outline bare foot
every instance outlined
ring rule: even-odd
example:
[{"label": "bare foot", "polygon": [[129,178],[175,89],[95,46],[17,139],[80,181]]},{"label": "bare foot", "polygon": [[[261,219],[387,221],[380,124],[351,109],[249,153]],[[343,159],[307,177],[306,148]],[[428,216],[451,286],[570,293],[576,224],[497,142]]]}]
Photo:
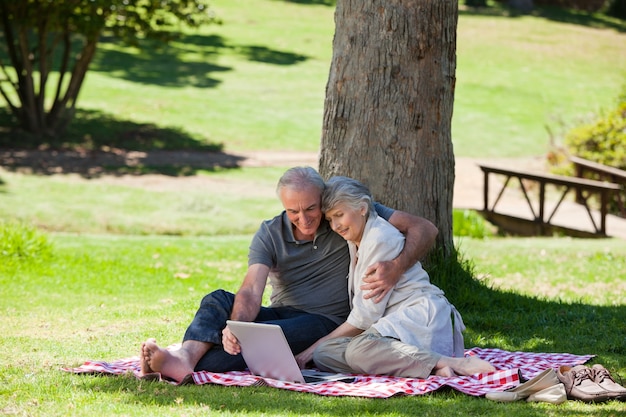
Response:
[{"label": "bare foot", "polygon": [[150,363],[150,358],[147,351],[148,350],[144,351],[148,343],[155,344],[156,346],[156,339],[152,338],[145,341],[147,342],[142,343],[139,356],[140,358],[140,367],[141,373],[140,371],[141,376],[147,375],[155,372],[150,366],[149,361]]},{"label": "bare foot", "polygon": [[443,367],[435,370],[434,374],[438,376],[447,377],[453,377],[458,375],[453,371],[451,367],[447,366]]},{"label": "bare foot", "polygon": [[[495,372],[495,367],[488,362],[476,357],[470,356],[468,357],[460,358],[442,357],[438,362],[434,369],[434,374],[442,376],[452,376],[457,375],[464,376],[482,373]],[[448,372],[452,372],[452,375],[444,375]],[[442,375],[438,372],[445,373]],[[449,367],[449,371],[445,369]]]},{"label": "bare foot", "polygon": [[472,356],[461,358],[454,358],[458,359],[458,363],[454,363],[451,367],[456,374],[460,375],[472,375],[482,373],[486,373],[493,372],[497,369],[488,362],[479,358]]},{"label": "bare foot", "polygon": [[194,371],[194,367],[190,363],[185,350],[181,349],[170,351],[158,346],[155,339],[149,339],[141,345],[140,358],[141,375],[157,372],[161,373],[163,376],[179,382],[186,376]]}]

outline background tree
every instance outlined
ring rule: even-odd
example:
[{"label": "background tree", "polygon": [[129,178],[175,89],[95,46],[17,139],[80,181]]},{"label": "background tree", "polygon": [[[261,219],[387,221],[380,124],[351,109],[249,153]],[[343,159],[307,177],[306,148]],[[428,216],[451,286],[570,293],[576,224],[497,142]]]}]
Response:
[{"label": "background tree", "polygon": [[338,0],[335,17],[336,29],[333,45],[333,54],[326,94],[320,158],[320,171],[324,176],[347,175],[367,183],[376,199],[389,206],[426,217],[439,227],[438,243],[448,254],[452,246],[452,203],[454,179],[454,157],[451,136],[451,124],[454,96],[456,60],[456,32],[458,12],[457,0]]},{"label": "background tree", "polygon": [[78,95],[102,34],[106,31],[120,40],[134,44],[140,39],[154,39],[167,42],[174,36],[179,25],[194,27],[215,20],[209,10],[207,0],[174,0],[168,1],[146,0],[0,0],[0,93],[22,129],[41,139],[60,137],[74,116]]}]

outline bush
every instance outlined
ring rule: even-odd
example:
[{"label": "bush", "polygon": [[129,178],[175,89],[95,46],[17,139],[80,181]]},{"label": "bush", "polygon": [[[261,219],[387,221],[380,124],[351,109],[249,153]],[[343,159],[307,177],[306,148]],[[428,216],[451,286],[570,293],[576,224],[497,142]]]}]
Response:
[{"label": "bush", "polygon": [[569,131],[564,138],[564,143],[569,154],[573,155],[609,166],[622,169],[626,169],[626,94],[621,95],[617,108],[592,123],[579,126]]},{"label": "bush", "polygon": [[46,235],[40,232],[34,227],[15,222],[0,221],[0,263],[8,263],[12,261],[41,260],[47,259],[51,254],[51,246]]},{"label": "bush", "polygon": [[494,234],[488,222],[481,216],[473,210],[453,210],[453,236],[463,237],[482,238],[491,236]]}]

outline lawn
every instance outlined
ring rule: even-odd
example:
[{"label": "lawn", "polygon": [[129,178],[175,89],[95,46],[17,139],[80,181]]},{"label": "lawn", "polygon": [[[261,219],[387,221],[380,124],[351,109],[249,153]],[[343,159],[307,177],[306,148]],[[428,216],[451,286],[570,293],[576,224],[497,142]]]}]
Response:
[{"label": "lawn", "polygon": [[[329,415],[437,415],[441,413],[469,415],[614,415],[625,407],[620,402],[592,405],[572,401],[559,405],[517,403],[505,405],[444,390],[433,395],[375,400],[352,398],[330,398],[266,388],[228,388],[208,385],[176,387],[163,383],[138,381],[131,377],[98,377],[63,373],[60,367],[75,366],[89,359],[112,360],[135,355],[141,341],[152,336],[165,343],[177,343],[203,295],[214,288],[236,289],[245,270],[245,256],[250,235],[189,237],[73,234],[59,233],[39,235],[12,238],[15,247],[26,247],[20,258],[8,256],[5,244],[0,269],[2,334],[0,338],[0,410],[7,415],[54,416],[79,415],[206,415]],[[626,246],[615,240],[463,238],[459,245],[471,261],[474,278],[452,265],[431,274],[461,311],[467,326],[466,345],[536,352],[562,352],[599,355],[593,360],[620,374],[625,375],[623,273],[626,260]],[[518,275],[524,277],[495,287],[492,281]],[[560,292],[565,279],[571,292]]]},{"label": "lawn", "polygon": [[[245,271],[248,244],[260,221],[275,214],[281,208],[274,194],[275,183],[285,166],[196,172],[194,176],[170,179],[167,186],[156,186],[151,176],[84,178],[73,175],[37,176],[0,170],[0,323],[0,414],[22,416],[207,416],[396,416],[413,415],[624,416],[625,403],[585,404],[573,400],[559,406],[526,403],[500,404],[446,390],[431,395],[380,400],[325,397],[261,387],[179,386],[120,377],[77,376],[60,370],[90,360],[111,360],[135,355],[141,342],[151,336],[166,344],[178,342],[204,294],[218,287],[236,291]],[[221,145],[227,152],[286,149],[315,152],[318,148],[333,29],[333,9],[322,2],[259,0],[216,0],[213,5],[225,24],[204,29],[161,51],[137,51],[110,42],[103,44],[80,98],[81,113],[90,117],[74,124],[74,141],[96,145],[119,139],[121,132],[141,133],[144,128],[174,137],[174,145],[196,147],[200,144]],[[550,140],[546,125],[554,131],[613,103],[626,76],[625,25],[596,16],[544,11],[536,16],[511,17],[492,10],[462,10],[459,21],[457,85],[452,135],[457,156],[535,156],[544,154]],[[537,352],[562,352],[597,355],[591,363],[601,363],[626,381],[626,244],[616,239],[525,238],[475,237],[481,225],[471,224],[469,236],[456,237],[461,262],[445,262],[430,270],[432,278],[462,313],[467,328],[465,345]]]},{"label": "lawn", "polygon": [[[333,7],[321,2],[262,0],[216,0],[211,3],[223,23],[187,33],[178,41],[165,48],[136,49],[122,46],[108,39],[101,43],[79,98],[77,119],[72,128],[70,142],[78,142],[85,146],[146,146],[146,135],[153,135],[148,145],[179,147],[220,146],[227,152],[274,149],[318,152],[322,123],[324,94],[330,66],[334,28]],[[461,7],[458,25],[456,85],[452,130],[455,155],[459,157],[508,157],[545,155],[553,141],[557,142],[565,130],[614,105],[620,91],[626,84],[626,23],[599,16],[539,8],[533,16],[512,16],[501,8],[469,9]],[[149,126],[154,124],[161,130],[155,133]]]}]

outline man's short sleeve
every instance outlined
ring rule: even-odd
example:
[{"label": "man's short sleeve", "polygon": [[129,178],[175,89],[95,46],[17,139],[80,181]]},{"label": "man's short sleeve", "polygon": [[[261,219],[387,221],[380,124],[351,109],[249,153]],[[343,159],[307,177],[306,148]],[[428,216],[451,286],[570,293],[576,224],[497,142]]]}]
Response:
[{"label": "man's short sleeve", "polygon": [[388,221],[390,221],[389,220],[391,216],[395,211],[394,209],[387,207],[379,203],[375,202],[374,203],[374,207],[378,215],[384,219]]},{"label": "man's short sleeve", "polygon": [[272,245],[272,239],[270,231],[269,221],[264,221],[261,226],[255,234],[250,245],[248,255],[248,266],[255,264],[262,264],[272,268],[274,267],[276,262],[275,249]]}]

